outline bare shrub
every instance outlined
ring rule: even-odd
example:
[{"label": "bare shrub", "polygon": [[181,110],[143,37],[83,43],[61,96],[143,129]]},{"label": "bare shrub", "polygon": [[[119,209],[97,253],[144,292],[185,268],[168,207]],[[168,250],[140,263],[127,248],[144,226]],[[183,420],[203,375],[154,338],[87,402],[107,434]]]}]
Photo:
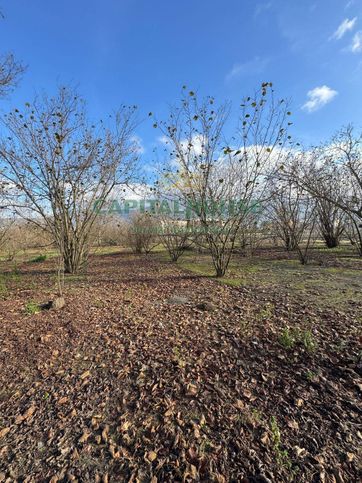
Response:
[{"label": "bare shrub", "polygon": [[150,213],[136,213],[131,218],[128,224],[126,235],[127,244],[135,254],[139,254],[143,253],[148,254],[158,243],[158,235],[159,225],[156,219]]},{"label": "bare shrub", "polygon": [[268,205],[268,211],[269,217],[273,224],[276,234],[282,241],[286,250],[291,251],[296,250],[298,245],[303,237],[305,228],[304,218],[305,214],[305,208],[303,202],[306,193],[300,188],[292,183],[291,179],[284,182],[279,182],[279,186],[275,189]]},{"label": "bare shrub", "polygon": [[179,259],[192,242],[191,239],[191,234],[189,230],[189,223],[186,221],[176,220],[171,217],[159,216],[161,233],[160,240],[167,251],[172,261],[175,262]]}]

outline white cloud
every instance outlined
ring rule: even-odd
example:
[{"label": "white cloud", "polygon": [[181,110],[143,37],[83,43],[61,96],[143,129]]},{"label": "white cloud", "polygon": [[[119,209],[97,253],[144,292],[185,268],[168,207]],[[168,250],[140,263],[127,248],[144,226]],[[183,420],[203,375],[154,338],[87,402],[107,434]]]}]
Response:
[{"label": "white cloud", "polygon": [[309,99],[302,107],[302,109],[310,113],[315,111],[319,109],[325,105],[330,102],[337,96],[338,92],[325,85],[317,87],[307,92],[307,96]]},{"label": "white cloud", "polygon": [[169,139],[167,136],[163,135],[163,136],[158,137],[157,140],[160,144],[167,145],[169,145],[170,144]]},{"label": "white cloud", "polygon": [[270,60],[265,58],[264,59],[257,56],[253,59],[244,63],[236,63],[229,72],[224,79],[228,82],[236,78],[243,77],[248,75],[252,75],[261,74],[266,68]]},{"label": "white cloud", "polygon": [[349,31],[351,31],[354,27],[356,23],[357,19],[357,17],[352,18],[354,19],[347,19],[349,18],[344,19],[337,29],[331,37],[330,39],[334,39],[339,40]]},{"label": "white cloud", "polygon": [[346,9],[347,9],[354,5],[355,1],[356,0],[349,0],[346,5],[345,8]]},{"label": "white cloud", "polygon": [[359,32],[356,32],[353,38],[352,42],[350,46],[350,51],[354,53],[357,53],[362,51],[362,31],[357,31]]}]

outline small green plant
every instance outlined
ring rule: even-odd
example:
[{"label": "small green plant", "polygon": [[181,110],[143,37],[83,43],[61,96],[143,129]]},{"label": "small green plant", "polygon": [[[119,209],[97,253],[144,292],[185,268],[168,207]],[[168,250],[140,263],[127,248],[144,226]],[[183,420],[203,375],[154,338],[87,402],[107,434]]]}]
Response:
[{"label": "small green plant", "polygon": [[311,331],[309,330],[305,330],[301,335],[301,340],[306,350],[310,353],[315,351],[317,347],[317,344],[313,335]]},{"label": "small green plant", "polygon": [[47,255],[43,254],[45,255],[40,255],[30,260],[31,263],[39,263],[45,261],[47,259]]},{"label": "small green plant", "polygon": [[199,450],[201,454],[210,453],[212,453],[214,446],[210,440],[209,440],[205,437],[206,438],[202,440],[200,444]]},{"label": "small green plant", "polygon": [[257,423],[260,423],[262,420],[262,414],[258,409],[254,408],[253,408],[251,412],[252,416]]},{"label": "small green plant", "polygon": [[269,319],[273,317],[275,307],[273,304],[269,303],[268,303],[261,309],[258,315],[258,318],[262,320],[267,319]]},{"label": "small green plant", "polygon": [[288,327],[283,330],[283,331],[279,338],[279,343],[286,349],[292,349],[294,346],[296,341],[295,336],[289,328]]},{"label": "small green plant", "polygon": [[104,303],[103,300],[97,299],[96,298],[93,302],[93,306],[97,308],[102,308],[104,307]]},{"label": "small green plant", "polygon": [[25,310],[28,315],[33,315],[39,313],[41,309],[40,308],[38,304],[34,302],[31,301],[27,303],[25,307]]},{"label": "small green plant", "polygon": [[19,282],[20,278],[20,272],[18,268],[16,261],[13,265],[13,267],[12,271],[8,273],[8,279],[16,283]]},{"label": "small green plant", "polygon": [[315,379],[316,375],[317,374],[312,371],[307,371],[305,374],[306,378],[310,381],[313,381]]},{"label": "small green plant", "polygon": [[186,361],[183,359],[182,354],[180,348],[176,346],[176,347],[173,348],[173,358],[175,362],[177,362],[178,365],[180,369],[183,369],[186,365]]},{"label": "small green plant", "polygon": [[276,455],[276,459],[278,464],[285,467],[289,470],[293,467],[287,450],[281,450],[281,434],[278,423],[275,417],[273,415],[270,420],[270,425],[271,439],[274,451]]}]

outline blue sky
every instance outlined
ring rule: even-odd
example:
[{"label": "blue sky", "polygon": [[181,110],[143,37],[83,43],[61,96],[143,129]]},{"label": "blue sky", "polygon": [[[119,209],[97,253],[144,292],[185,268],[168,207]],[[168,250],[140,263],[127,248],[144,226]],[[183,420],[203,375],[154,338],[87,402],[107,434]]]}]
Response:
[{"label": "blue sky", "polygon": [[64,0],[57,2],[46,0],[3,0],[1,6],[6,18],[0,23],[0,52],[13,51],[16,57],[28,65],[28,69],[18,89],[6,101],[2,100],[0,108],[4,110],[32,99],[36,91],[54,92],[58,84],[73,82],[88,101],[92,116],[101,118],[123,103],[138,104],[145,121],[138,129],[144,148],[145,162],[152,159],[152,150],[159,135],[153,128],[146,114],[152,110],[160,119],[166,115],[168,105],[178,99],[183,83],[202,94],[214,95],[220,100],[230,99],[237,105],[241,98],[251,92],[263,81],[273,81],[278,96],[291,98],[294,118],[293,137],[307,144],[326,139],[343,124],[350,122],[362,127],[362,0],[86,0]]}]

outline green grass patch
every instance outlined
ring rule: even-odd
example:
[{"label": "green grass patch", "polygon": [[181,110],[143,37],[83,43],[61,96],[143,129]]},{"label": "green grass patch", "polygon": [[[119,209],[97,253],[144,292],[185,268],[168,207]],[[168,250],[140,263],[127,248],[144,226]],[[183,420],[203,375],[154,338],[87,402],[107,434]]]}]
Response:
[{"label": "green grass patch", "polygon": [[46,259],[47,261],[47,256],[46,254],[42,254],[40,255],[39,255],[31,259],[30,258],[30,263],[40,263],[45,261]]},{"label": "green grass patch", "polygon": [[40,305],[32,301],[29,301],[25,306],[25,312],[29,315],[33,315],[39,313],[41,310]]},{"label": "green grass patch", "polygon": [[[64,279],[65,283],[78,282],[83,281],[87,279],[87,275],[85,274],[65,274]],[[57,280],[57,277],[56,278]]]},{"label": "green grass patch", "polygon": [[[357,258],[353,259],[354,263],[353,267],[326,267],[314,264],[303,266],[295,259],[271,259],[265,257],[247,258],[235,255],[231,261],[226,276],[216,280],[231,287],[247,286],[252,288],[277,289],[288,292],[294,296],[307,297],[310,303],[320,306],[345,309],[351,302],[362,302],[362,291],[361,260]],[[208,277],[214,277],[214,271],[211,256],[204,253],[199,254],[194,251],[185,253],[178,262],[178,266],[201,276]]]}]

